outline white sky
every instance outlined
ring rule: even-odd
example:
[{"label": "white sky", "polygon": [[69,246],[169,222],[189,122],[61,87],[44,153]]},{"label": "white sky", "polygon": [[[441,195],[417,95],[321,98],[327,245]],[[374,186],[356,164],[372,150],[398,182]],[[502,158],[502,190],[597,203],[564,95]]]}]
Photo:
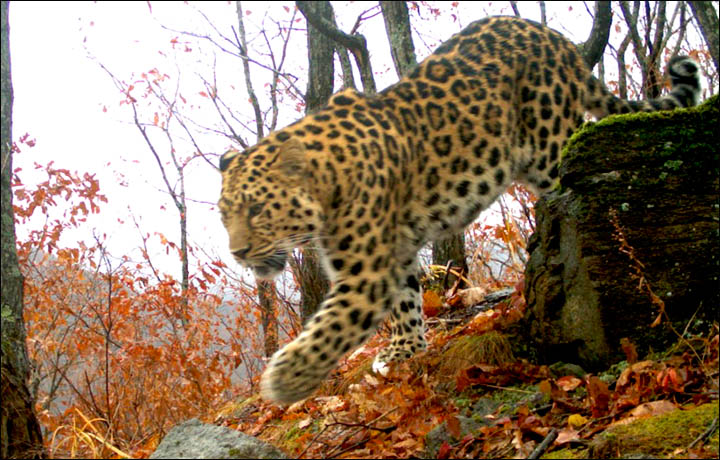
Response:
[{"label": "white sky", "polygon": [[[146,2],[10,2],[10,37],[14,96],[13,136],[15,140],[27,132],[38,144],[14,156],[14,167],[22,167],[21,179],[28,184],[44,179],[33,167],[34,162],[44,165],[54,160],[54,167],[95,174],[109,202],[101,204],[101,213],[65,240],[70,245],[79,239],[91,240],[92,228],[107,234],[110,252],[115,255],[130,254],[140,245],[140,238],[129,217],[131,211],[145,233],[161,232],[179,244],[177,211],[168,200],[156,163],[136,128],[131,123],[131,113],[106,73],[88,55],[88,51],[120,78],[129,81],[155,67],[177,82],[180,68],[180,92],[193,104],[206,106],[191,113],[207,118],[207,125],[216,124],[214,112],[207,110],[207,101],[196,94],[202,90],[198,74],[212,80],[211,64],[216,57],[219,87],[226,89],[220,94],[238,101],[237,107],[250,120],[253,114],[242,92],[228,88],[231,83],[243,89],[240,61],[216,50],[208,44],[192,44],[193,53],[173,53],[169,40],[179,34],[162,29],[161,24],[178,30],[207,31],[207,25],[195,8],[202,10],[222,33],[230,34],[230,27],[236,23],[235,2],[205,2],[195,5],[166,2],[152,3],[152,13]],[[423,58],[442,41],[472,21],[490,14],[509,13],[509,2],[463,2],[454,10],[448,2],[437,5],[444,13],[436,18],[426,10],[421,10],[422,18],[412,15],[411,20],[421,35],[414,35],[417,57]],[[190,240],[232,263],[226,248],[227,237],[214,207],[193,204],[188,212]],[[379,89],[396,81],[381,15],[364,22],[360,30],[367,37]],[[582,3],[547,2],[550,25],[571,37],[570,30],[579,31],[573,42],[585,39],[592,23]],[[266,24],[272,25],[271,19],[287,21],[294,7],[294,2],[243,2],[243,9],[253,11],[245,20],[252,53],[261,42],[256,32],[268,9]],[[199,160],[187,173],[189,198],[215,203],[220,189],[220,175]],[[307,66],[304,31],[295,31],[290,46],[290,59],[285,69],[303,79],[297,86],[304,91]],[[360,12],[372,7],[376,2],[333,2],[340,28],[348,32]],[[221,153],[230,145],[224,138],[208,136],[202,139],[204,150]],[[180,268],[175,257],[160,256],[158,264],[178,277]],[[279,128],[302,116],[292,106],[282,109]],[[521,2],[522,16],[539,20],[539,11],[535,2]],[[251,67],[257,93],[263,93],[264,73],[256,66]],[[252,134],[243,134],[252,144]],[[304,19],[296,25],[304,29]],[[257,60],[268,59],[255,54]]]}]

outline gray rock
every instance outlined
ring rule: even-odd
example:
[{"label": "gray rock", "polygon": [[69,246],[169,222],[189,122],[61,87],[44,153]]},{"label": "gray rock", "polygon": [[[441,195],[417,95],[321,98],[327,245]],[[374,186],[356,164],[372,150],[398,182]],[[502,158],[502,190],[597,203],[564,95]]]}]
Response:
[{"label": "gray rock", "polygon": [[554,378],[558,378],[566,376],[574,376],[580,378],[582,378],[588,373],[576,364],[570,363],[556,362],[549,366],[549,368]]},{"label": "gray rock", "polygon": [[288,457],[275,447],[265,442],[241,432],[224,427],[203,423],[196,419],[191,419],[172,428],[162,441],[156,450],[149,458],[154,459],[283,459]]}]

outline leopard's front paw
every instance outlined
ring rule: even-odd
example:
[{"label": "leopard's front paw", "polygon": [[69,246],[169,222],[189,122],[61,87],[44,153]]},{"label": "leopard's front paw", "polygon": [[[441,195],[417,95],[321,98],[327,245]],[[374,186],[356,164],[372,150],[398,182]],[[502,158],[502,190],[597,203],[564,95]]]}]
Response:
[{"label": "leopard's front paw", "polygon": [[422,341],[418,340],[411,342],[404,342],[402,345],[398,343],[394,342],[379,352],[373,363],[372,368],[373,372],[386,377],[389,371],[391,362],[399,362],[404,361],[413,356],[416,352],[423,351],[427,348],[427,342],[423,339]]},{"label": "leopard's front paw", "polygon": [[296,339],[274,354],[267,367],[261,379],[261,394],[264,399],[283,404],[289,404],[304,399],[314,392],[323,382],[332,368],[327,361],[318,360],[314,354],[310,354],[302,342]]}]

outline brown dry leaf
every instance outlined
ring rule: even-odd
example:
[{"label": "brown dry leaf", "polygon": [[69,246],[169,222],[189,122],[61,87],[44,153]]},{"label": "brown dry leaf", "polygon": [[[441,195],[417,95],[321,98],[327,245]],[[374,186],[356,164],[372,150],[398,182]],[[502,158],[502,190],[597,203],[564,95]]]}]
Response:
[{"label": "brown dry leaf", "polygon": [[452,437],[456,439],[460,439],[461,431],[460,422],[456,416],[450,416],[445,419],[448,432],[450,433]]},{"label": "brown dry leaf", "polygon": [[458,291],[458,295],[462,298],[462,304],[466,307],[470,307],[482,302],[487,294],[487,290],[481,287],[474,287]]},{"label": "brown dry leaf", "polygon": [[630,366],[624,370],[618,379],[616,383],[616,388],[620,389],[628,384],[630,376],[635,373],[640,373],[645,372],[654,368],[656,364],[654,361],[647,360],[645,361],[638,362]]},{"label": "brown dry leaf", "polygon": [[635,364],[638,360],[638,354],[635,346],[628,337],[623,337],[620,341],[621,347],[626,356],[626,359],[629,364]]},{"label": "brown dry leaf", "polygon": [[630,415],[637,418],[641,417],[661,415],[677,409],[676,405],[670,401],[666,400],[660,400],[641,404],[630,411]]},{"label": "brown dry leaf", "polygon": [[302,420],[297,424],[297,428],[300,429],[302,429],[312,424],[312,417],[307,417],[306,419]]},{"label": "brown dry leaf", "polygon": [[395,448],[403,448],[412,449],[417,447],[419,443],[419,439],[409,438],[408,439],[394,443],[393,446]]},{"label": "brown dry leaf", "polygon": [[346,400],[338,396],[321,396],[314,399],[320,404],[320,410],[322,414],[327,415],[330,413],[336,413],[347,408],[347,404]]},{"label": "brown dry leaf", "polygon": [[572,428],[563,428],[558,431],[558,436],[554,442],[555,445],[561,445],[569,442],[573,440],[578,438],[579,431]]},{"label": "brown dry leaf", "polygon": [[639,419],[660,415],[673,411],[678,408],[672,402],[665,400],[656,401],[645,403],[639,405],[629,412],[630,416],[610,424],[609,426],[620,425],[624,425],[635,421]]},{"label": "brown dry leaf", "polygon": [[549,396],[552,394],[552,386],[549,380],[542,380],[538,386],[538,390],[542,393]]},{"label": "brown dry leaf", "polygon": [[426,317],[433,317],[438,315],[442,308],[443,304],[442,300],[438,294],[432,291],[425,291],[423,294],[423,311]]},{"label": "brown dry leaf", "polygon": [[595,376],[588,376],[587,381],[588,395],[590,399],[591,407],[593,418],[597,418],[603,416],[608,412],[610,399],[611,397],[607,384]]},{"label": "brown dry leaf", "polygon": [[656,377],[657,384],[667,393],[671,392],[682,392],[684,389],[685,382],[687,378],[687,371],[684,369],[677,369],[673,367],[669,367],[659,371]]},{"label": "brown dry leaf", "polygon": [[336,458],[370,458],[374,456],[370,449],[366,448],[351,450]]},{"label": "brown dry leaf", "polygon": [[556,380],[558,387],[565,391],[572,391],[574,390],[583,383],[582,379],[572,376],[565,376]]},{"label": "brown dry leaf", "polygon": [[380,383],[378,379],[371,375],[371,374],[368,373],[363,376],[363,378],[370,386],[375,387],[379,386]]},{"label": "brown dry leaf", "polygon": [[443,442],[438,451],[437,458],[440,459],[444,459],[449,458],[449,455],[452,448],[451,447],[447,441],[443,441]]}]

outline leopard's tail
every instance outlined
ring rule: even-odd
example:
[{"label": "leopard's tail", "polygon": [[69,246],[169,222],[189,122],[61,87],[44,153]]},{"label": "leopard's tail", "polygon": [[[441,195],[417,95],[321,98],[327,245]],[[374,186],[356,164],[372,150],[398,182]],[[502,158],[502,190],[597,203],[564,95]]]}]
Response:
[{"label": "leopard's tail", "polygon": [[[701,88],[699,72],[699,65],[693,60],[687,56],[676,56],[668,62],[668,71],[671,81],[671,90],[669,94],[658,98],[639,101],[630,101],[619,98],[611,94],[606,90],[595,96],[591,94],[586,103],[586,109],[596,117],[601,118],[610,114],[646,111],[669,110],[697,105],[699,100]],[[602,86],[596,81],[597,85]]]}]

